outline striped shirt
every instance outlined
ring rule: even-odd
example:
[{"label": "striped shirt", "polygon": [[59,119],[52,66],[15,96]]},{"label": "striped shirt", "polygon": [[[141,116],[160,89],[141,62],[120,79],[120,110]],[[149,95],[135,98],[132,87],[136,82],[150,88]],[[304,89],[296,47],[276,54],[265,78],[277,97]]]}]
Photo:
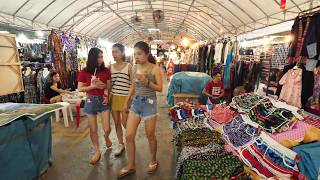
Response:
[{"label": "striped shirt", "polygon": [[113,95],[122,96],[128,96],[129,91],[131,83],[129,73],[129,62],[124,68],[120,70],[121,71],[115,69],[113,65],[111,65],[111,69],[112,85],[112,93]]}]

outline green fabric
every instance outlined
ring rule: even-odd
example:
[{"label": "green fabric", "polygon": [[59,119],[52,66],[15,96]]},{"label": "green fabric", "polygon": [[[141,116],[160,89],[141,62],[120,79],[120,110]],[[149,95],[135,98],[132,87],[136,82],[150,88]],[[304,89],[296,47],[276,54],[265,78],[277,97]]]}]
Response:
[{"label": "green fabric", "polygon": [[209,143],[213,142],[221,145],[225,144],[224,140],[221,138],[221,134],[215,131],[211,131],[210,129],[206,128],[200,128],[196,129],[189,129],[182,132],[177,139],[177,148],[178,152],[181,152],[182,148],[186,146],[199,147],[207,146]]},{"label": "green fabric", "polygon": [[234,176],[242,172],[243,172],[243,165],[240,160],[236,157],[231,155],[227,155],[222,157],[211,160],[186,160],[183,164],[183,171],[182,176],[179,180],[205,180],[213,178],[217,179],[224,178],[229,178]]}]

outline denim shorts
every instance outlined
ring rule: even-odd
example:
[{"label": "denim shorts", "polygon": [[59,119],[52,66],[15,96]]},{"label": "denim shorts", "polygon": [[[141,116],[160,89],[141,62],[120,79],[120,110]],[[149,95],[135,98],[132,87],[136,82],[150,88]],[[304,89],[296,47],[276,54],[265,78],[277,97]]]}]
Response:
[{"label": "denim shorts", "polygon": [[84,112],[89,115],[97,115],[97,114],[107,110],[109,110],[111,109],[109,104],[106,105],[102,104],[103,100],[103,96],[99,96],[89,95],[88,93],[85,103],[84,108]]},{"label": "denim shorts", "polygon": [[134,96],[132,102],[131,106],[130,111],[141,118],[141,120],[146,120],[153,117],[157,115],[157,98],[154,96],[149,97],[143,96]]}]

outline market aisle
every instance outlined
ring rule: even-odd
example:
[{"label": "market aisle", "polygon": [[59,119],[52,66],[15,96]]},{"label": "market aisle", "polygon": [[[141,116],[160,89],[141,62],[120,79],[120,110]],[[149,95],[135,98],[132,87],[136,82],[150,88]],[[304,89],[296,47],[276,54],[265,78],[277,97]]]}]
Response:
[{"label": "market aisle", "polygon": [[[116,179],[116,173],[126,163],[126,154],[116,159],[111,149],[106,151],[104,147],[102,152],[106,152],[102,157],[99,164],[95,166],[92,166],[88,164],[89,156],[92,151],[89,135],[89,129],[86,128],[87,124],[86,119],[82,117],[80,128],[76,129],[74,124],[72,123],[72,127],[64,128],[62,123],[54,123],[53,134],[53,153],[54,161],[53,166],[49,168],[48,173],[44,175],[42,179],[49,180],[111,180]],[[173,153],[172,141],[172,129],[171,129],[165,101],[165,96],[167,87],[167,83],[165,80],[164,92],[158,94],[158,109],[160,115],[157,126],[158,150],[158,159],[160,163],[158,171],[153,175],[149,175],[146,173],[149,156],[148,142],[144,134],[144,123],[141,123],[136,137],[137,149],[136,157],[137,161],[137,171],[135,175],[129,176],[123,179],[134,180],[142,180],[146,179],[163,180],[167,180],[174,179],[175,169],[175,161]],[[116,144],[117,140],[114,125],[111,134],[112,141]],[[100,127],[100,144],[104,146],[103,137],[103,131]]]}]

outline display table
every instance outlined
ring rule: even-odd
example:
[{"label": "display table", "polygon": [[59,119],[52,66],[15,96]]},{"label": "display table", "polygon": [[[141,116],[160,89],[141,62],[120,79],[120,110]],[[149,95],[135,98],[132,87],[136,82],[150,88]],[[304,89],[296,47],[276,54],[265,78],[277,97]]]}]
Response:
[{"label": "display table", "polygon": [[23,104],[6,103],[4,104],[0,104],[0,168],[1,179],[12,180],[23,180],[38,179],[42,173],[44,173],[52,162],[51,150],[52,146],[51,127],[51,122],[50,118],[53,112],[61,107],[57,105],[45,105]]}]

